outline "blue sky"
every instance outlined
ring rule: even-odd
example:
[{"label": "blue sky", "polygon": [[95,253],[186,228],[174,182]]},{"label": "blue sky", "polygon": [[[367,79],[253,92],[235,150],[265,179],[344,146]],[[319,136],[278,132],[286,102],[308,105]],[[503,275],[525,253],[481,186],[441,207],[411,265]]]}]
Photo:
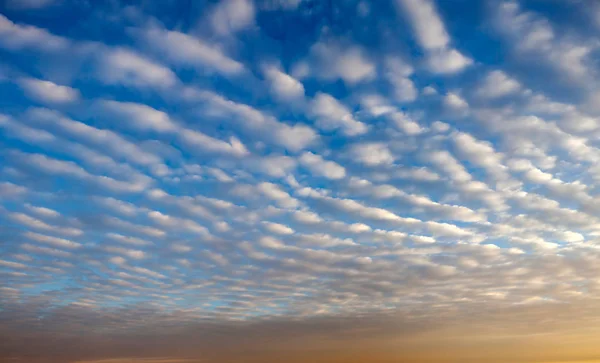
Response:
[{"label": "blue sky", "polygon": [[595,298],[598,292],[600,117],[598,81],[600,6],[585,1],[360,1],[264,0],[95,2],[91,1],[13,0],[0,4],[0,293],[5,322],[20,324],[68,306],[79,323],[88,314],[110,311],[127,317],[133,306],[184,319],[251,320],[260,317],[307,317],[421,309],[561,303]]}]

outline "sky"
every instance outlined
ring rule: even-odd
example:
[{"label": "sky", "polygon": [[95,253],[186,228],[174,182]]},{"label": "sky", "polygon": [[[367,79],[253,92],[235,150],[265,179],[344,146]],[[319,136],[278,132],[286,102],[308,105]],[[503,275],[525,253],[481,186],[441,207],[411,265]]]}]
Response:
[{"label": "sky", "polygon": [[4,0],[0,2],[0,361],[54,363],[327,362],[340,363],[443,362],[541,363],[600,362],[600,2],[578,0],[219,0],[178,1]]}]

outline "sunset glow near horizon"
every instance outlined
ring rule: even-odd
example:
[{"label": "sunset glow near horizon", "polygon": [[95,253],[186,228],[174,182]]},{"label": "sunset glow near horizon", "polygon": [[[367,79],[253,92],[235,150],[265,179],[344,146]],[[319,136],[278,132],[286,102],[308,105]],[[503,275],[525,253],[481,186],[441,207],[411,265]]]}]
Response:
[{"label": "sunset glow near horizon", "polygon": [[226,0],[170,1],[0,0],[0,361],[37,363],[330,362],[348,363],[437,362],[548,363],[600,361],[600,1],[401,0]]}]

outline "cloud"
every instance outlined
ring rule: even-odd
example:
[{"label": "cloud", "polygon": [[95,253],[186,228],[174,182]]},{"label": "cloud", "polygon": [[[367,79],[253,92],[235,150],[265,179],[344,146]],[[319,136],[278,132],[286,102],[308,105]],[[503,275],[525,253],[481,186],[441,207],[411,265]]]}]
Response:
[{"label": "cloud", "polygon": [[293,229],[287,226],[278,223],[268,222],[263,222],[263,224],[266,230],[272,233],[283,235],[287,235],[295,233]]},{"label": "cloud", "polygon": [[274,201],[279,205],[284,208],[295,208],[299,206],[299,201],[291,196],[277,185],[272,183],[264,182],[258,185],[257,188],[260,192],[270,199]]},{"label": "cloud", "polygon": [[15,51],[31,49],[49,52],[58,52],[63,51],[70,47],[71,42],[65,38],[54,35],[44,29],[29,25],[22,25],[13,22],[3,15],[0,14],[0,46]]},{"label": "cloud", "polygon": [[465,56],[455,49],[442,49],[431,52],[427,61],[430,70],[435,73],[446,74],[450,74],[459,72],[473,64],[473,60]]},{"label": "cloud", "polygon": [[171,70],[127,49],[121,48],[119,49],[110,50],[103,55],[99,66],[99,79],[106,84],[121,84],[136,87],[153,87],[158,89],[174,86],[178,81],[176,76]]},{"label": "cloud", "polygon": [[408,77],[413,74],[413,68],[409,65],[405,64],[401,59],[395,58],[388,58],[386,63],[387,63],[388,72],[386,74],[389,81],[394,87],[395,99],[401,102],[413,102],[417,97],[417,90],[413,82]]},{"label": "cloud", "polygon": [[311,112],[318,118],[318,123],[319,127],[325,130],[335,130],[340,129],[346,136],[354,136],[366,133],[368,129],[367,125],[355,119],[354,117],[346,107],[329,94],[319,92],[315,96],[310,107]]},{"label": "cloud", "polygon": [[98,103],[103,111],[114,117],[119,117],[128,120],[130,127],[143,131],[151,131],[170,134],[175,134],[181,144],[185,145],[190,149],[199,148],[206,151],[229,154],[236,156],[243,156],[248,154],[248,150],[237,138],[232,136],[229,142],[227,142],[214,138],[197,131],[180,126],[173,121],[168,114],[143,104],[105,100]]},{"label": "cloud", "polygon": [[120,102],[107,100],[101,102],[100,105],[103,109],[117,117],[125,118],[129,121],[127,124],[134,128],[142,130],[162,132],[172,132],[178,129],[178,127],[170,118],[166,113],[155,109],[147,105],[129,102]]},{"label": "cloud", "polygon": [[311,55],[315,58],[317,77],[327,80],[332,80],[341,79],[350,86],[373,79],[377,73],[375,65],[368,59],[363,49],[355,45],[349,46],[343,46],[334,42],[326,42],[322,41],[315,44],[311,47]]},{"label": "cloud", "polygon": [[451,110],[456,111],[466,111],[469,107],[468,103],[458,94],[454,92],[448,92],[444,97],[443,102],[446,107]]},{"label": "cloud", "polygon": [[288,101],[301,100],[304,98],[305,90],[301,82],[289,75],[283,72],[274,66],[270,65],[271,66],[265,66],[263,70],[266,77],[270,85],[273,96],[274,97],[283,101]]},{"label": "cloud", "polygon": [[21,86],[28,96],[37,101],[50,104],[68,104],[77,101],[80,97],[79,91],[70,87],[56,84],[52,82],[48,81],[30,78],[19,79],[19,85]]},{"label": "cloud", "polygon": [[520,83],[514,79],[509,77],[507,74],[500,70],[497,70],[489,72],[476,92],[480,97],[492,99],[505,96],[519,91],[521,87]]},{"label": "cloud", "polygon": [[275,144],[280,145],[291,151],[298,152],[318,140],[319,136],[312,128],[306,125],[299,123],[291,125],[281,122],[272,116],[264,113],[250,106],[227,99],[217,94],[210,92],[201,91],[194,94],[193,98],[207,103],[207,107],[201,111],[217,117],[229,117],[231,122],[239,125],[252,133],[260,135],[260,137],[268,140]]},{"label": "cloud", "polygon": [[216,46],[196,37],[184,33],[157,28],[150,28],[146,29],[138,29],[132,33],[142,41],[157,54],[163,57],[172,64],[191,67],[201,72],[205,72],[212,70],[225,75],[235,76],[241,74],[245,69],[243,64],[229,57],[220,49]]},{"label": "cloud", "polygon": [[395,159],[386,144],[373,142],[374,143],[360,143],[352,145],[349,150],[349,155],[355,160],[368,166],[384,165],[393,163]]},{"label": "cloud", "polygon": [[566,72],[569,76],[579,78],[594,74],[588,63],[588,56],[598,45],[567,36],[562,37],[557,35],[551,23],[545,18],[531,11],[524,11],[518,3],[513,1],[506,1],[499,4],[494,16],[498,31],[507,37],[512,43],[516,52],[520,54],[529,55],[542,60],[562,72]]},{"label": "cloud", "polygon": [[211,16],[211,24],[215,32],[220,35],[228,35],[244,29],[250,26],[254,23],[255,10],[253,2],[250,0],[222,0],[214,9]]},{"label": "cloud", "polygon": [[435,73],[446,74],[460,72],[473,63],[473,60],[465,56],[457,50],[450,46],[450,37],[446,30],[445,26],[432,1],[428,0],[419,1],[417,0],[396,0],[397,6],[400,12],[405,11],[419,44],[427,53],[427,64],[429,69]]},{"label": "cloud", "polygon": [[322,176],[329,179],[341,179],[345,177],[346,173],[345,168],[338,164],[334,162],[323,159],[320,155],[309,152],[305,152],[299,157],[299,162],[310,170],[313,174],[318,176]]},{"label": "cloud", "polygon": [[[71,6],[65,1],[39,11],[10,9],[0,19],[1,82],[0,149],[0,307],[0,361],[16,358],[31,363],[121,360],[138,361],[182,360],[216,362],[466,361],[515,362],[533,360],[584,359],[597,353],[587,339],[598,311],[600,240],[598,117],[594,33],[572,16],[555,22],[554,6],[508,2],[492,5],[493,15],[470,10],[466,1],[448,5],[433,1],[398,0],[391,4],[296,1],[240,1],[212,1],[205,7],[174,2],[120,6]],[[493,33],[467,40],[468,32],[489,21],[505,42],[498,47]],[[71,18],[84,19],[67,27],[60,25]],[[548,85],[554,78],[567,88]]]},{"label": "cloud", "polygon": [[449,44],[450,38],[440,17],[432,2],[428,0],[424,1],[410,0],[397,0],[397,3],[409,14],[412,27],[414,28],[415,33],[420,45],[424,48],[428,50],[444,48]]}]

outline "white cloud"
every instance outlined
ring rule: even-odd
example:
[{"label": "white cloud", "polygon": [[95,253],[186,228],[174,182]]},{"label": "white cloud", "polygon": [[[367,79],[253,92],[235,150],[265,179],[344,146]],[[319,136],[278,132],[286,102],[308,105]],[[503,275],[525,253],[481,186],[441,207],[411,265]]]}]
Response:
[{"label": "white cloud", "polygon": [[398,58],[390,58],[386,59],[387,71],[386,75],[388,80],[394,87],[394,91],[395,99],[400,102],[412,102],[417,98],[418,92],[412,80],[408,77],[412,75],[413,71],[412,67],[408,65]]},{"label": "white cloud", "polygon": [[376,67],[367,57],[363,49],[357,46],[343,46],[333,42],[319,42],[312,46],[311,53],[316,59],[317,67],[317,76],[322,79],[331,80],[341,79],[348,84],[352,85],[373,79],[376,74]]},{"label": "white cloud", "polygon": [[65,38],[54,35],[45,30],[34,26],[17,24],[13,22],[0,13],[0,46],[12,50],[32,49],[53,52],[59,52],[68,49],[71,45],[70,41]]},{"label": "white cloud", "polygon": [[154,28],[135,32],[146,44],[162,57],[175,64],[194,67],[199,71],[204,72],[211,69],[226,75],[237,75],[243,72],[245,68],[241,63],[225,55],[221,49],[198,38],[179,32]]},{"label": "white cloud", "polygon": [[291,173],[292,170],[296,168],[296,160],[288,156],[281,156],[271,155],[263,157],[254,159],[251,163],[253,167],[257,170],[262,172],[267,175],[274,177],[284,177]]},{"label": "white cloud", "polygon": [[276,141],[283,146],[292,151],[300,151],[308,146],[318,139],[318,135],[311,127],[304,125],[299,125],[299,124],[291,126],[282,123],[281,126],[274,128],[274,136]]},{"label": "white cloud", "polygon": [[495,13],[497,29],[509,39],[514,46],[514,50],[519,54],[527,55],[541,60],[554,67],[561,72],[567,73],[569,77],[574,77],[582,81],[585,76],[593,74],[593,65],[589,63],[589,54],[599,46],[593,42],[585,42],[569,36],[562,37],[557,35],[549,21],[545,18],[533,12],[523,10],[516,1],[506,1],[500,3]]},{"label": "white cloud", "polygon": [[514,79],[509,77],[507,74],[500,70],[494,70],[496,71],[489,72],[480,85],[476,92],[480,97],[487,98],[496,98],[505,96],[519,91],[521,87],[520,83]]},{"label": "white cloud", "polygon": [[427,62],[430,70],[435,73],[448,74],[459,72],[473,64],[473,60],[454,49],[442,49],[440,50],[433,51],[429,54]]},{"label": "white cloud", "polygon": [[393,163],[395,159],[386,144],[375,142],[369,143],[361,143],[352,145],[349,150],[349,155],[353,160],[366,165],[371,166],[384,165]]},{"label": "white cloud", "polygon": [[60,216],[60,213],[52,209],[44,207],[36,206],[30,204],[26,204],[26,206],[30,211],[43,217],[50,218],[55,218]]},{"label": "white cloud", "polygon": [[169,69],[146,58],[132,51],[122,48],[110,50],[103,54],[98,64],[100,80],[107,84],[122,84],[135,87],[153,87],[159,89],[174,86],[178,81],[177,76]]},{"label": "white cloud", "polygon": [[71,137],[94,144],[115,155],[126,159],[135,164],[144,165],[161,165],[162,159],[156,155],[146,151],[134,143],[128,140],[119,134],[113,131],[105,129],[100,129],[84,123],[67,118],[58,113],[45,109],[30,110],[29,114],[37,120],[49,126],[54,126],[65,132]]},{"label": "white cloud", "polygon": [[431,0],[396,0],[401,9],[407,12],[412,26],[415,32],[420,45],[424,48],[428,50],[444,48],[449,44],[450,38],[440,17]]},{"label": "white cloud", "polygon": [[249,27],[254,24],[255,9],[252,0],[221,0],[215,7],[211,16],[211,24],[215,32],[220,35],[228,35],[239,31]]},{"label": "white cloud", "polygon": [[87,171],[74,162],[61,160],[48,157],[45,155],[16,152],[12,155],[23,163],[49,174],[70,176],[80,180],[87,181],[112,191],[121,192],[129,191],[130,192],[138,192],[144,189],[149,181],[145,180],[122,181],[103,175],[92,174]]},{"label": "white cloud", "polygon": [[425,159],[446,173],[450,176],[452,180],[459,182],[469,182],[472,178],[468,171],[464,167],[461,163],[459,163],[448,151],[442,150],[444,151],[434,151],[426,153],[424,156]]},{"label": "white cloud", "polygon": [[432,72],[444,74],[458,72],[462,70],[473,63],[472,59],[465,56],[457,50],[450,46],[450,37],[447,32],[444,24],[434,5],[432,0],[396,0],[399,10],[406,12],[420,46],[427,51],[427,63],[428,67]]},{"label": "white cloud", "polygon": [[464,111],[468,109],[469,107],[468,103],[459,95],[456,93],[452,92],[448,92],[444,97],[443,101],[445,106],[450,109],[452,110],[459,111]]},{"label": "white cloud", "polygon": [[415,168],[403,170],[399,170],[395,175],[400,178],[405,179],[412,179],[418,181],[436,181],[440,179],[440,176],[436,173],[424,167],[418,167],[420,168]]},{"label": "white cloud", "polygon": [[287,235],[295,233],[294,232],[294,230],[288,226],[277,223],[269,222],[263,222],[263,224],[266,230],[272,233],[283,235]]},{"label": "white cloud", "polygon": [[23,78],[18,81],[21,88],[23,88],[27,95],[31,98],[42,103],[55,104],[66,104],[74,102],[80,98],[80,94],[78,90],[67,86],[59,85],[49,81],[30,78]]},{"label": "white cloud", "polygon": [[283,72],[275,66],[269,65],[271,66],[265,66],[263,70],[271,88],[271,92],[274,97],[283,101],[303,100],[305,91],[302,83],[291,76]]},{"label": "white cloud", "polygon": [[0,260],[0,266],[5,267],[11,268],[24,269],[28,267],[24,264],[16,262],[3,260]]},{"label": "white cloud", "polygon": [[329,94],[318,92],[315,96],[310,107],[310,112],[317,117],[319,127],[327,131],[340,129],[346,136],[354,136],[363,134],[368,131],[367,125],[355,119],[349,109]]},{"label": "white cloud", "polygon": [[452,137],[455,143],[456,148],[461,156],[476,165],[483,168],[496,178],[501,180],[505,180],[509,178],[506,166],[502,165],[503,155],[497,152],[494,149],[490,143],[481,141],[476,139],[471,135],[466,133],[457,132],[452,134]]},{"label": "white cloud", "polygon": [[161,226],[176,229],[183,229],[196,234],[205,236],[209,234],[208,229],[193,220],[184,218],[180,218],[165,214],[158,211],[152,211],[148,213],[148,217],[155,223]]},{"label": "white cloud", "polygon": [[396,126],[406,134],[409,135],[416,135],[420,134],[424,131],[418,123],[411,119],[405,114],[401,112],[395,112],[389,116]]},{"label": "white cloud", "polygon": [[188,129],[182,129],[179,136],[184,144],[189,145],[190,149],[197,148],[205,151],[216,152],[238,156],[244,156],[250,154],[244,144],[239,141],[236,137],[232,136],[229,142],[224,141],[211,137],[200,132]]},{"label": "white cloud", "polygon": [[49,244],[59,247],[71,249],[79,248],[82,246],[81,244],[67,239],[55,237],[44,235],[38,233],[30,232],[24,232],[24,236],[29,239],[37,242]]},{"label": "white cloud", "polygon": [[79,236],[85,233],[81,230],[76,228],[51,225],[40,220],[23,213],[10,213],[9,216],[11,219],[17,222],[29,227],[40,230],[46,230],[55,233],[68,236]]},{"label": "white cloud", "polygon": [[320,155],[309,152],[305,152],[299,157],[299,162],[310,170],[313,174],[318,176],[322,176],[329,179],[340,179],[345,178],[346,172],[344,167],[334,162],[323,159]]},{"label": "white cloud", "polygon": [[201,91],[199,92],[194,92],[194,99],[206,102],[208,106],[204,111],[210,114],[222,117],[226,116],[230,117],[232,122],[258,135],[262,138],[268,139],[275,144],[280,145],[291,151],[297,152],[305,148],[309,145],[318,140],[319,136],[311,127],[299,123],[294,125],[289,125],[281,122],[273,117],[245,104],[239,103],[226,99],[219,95],[209,92]]},{"label": "white cloud", "polygon": [[272,200],[276,201],[278,205],[284,208],[289,208],[293,209],[298,207],[300,205],[298,200],[292,197],[286,192],[277,185],[272,183],[264,182],[258,185],[257,187],[259,191]]},{"label": "white cloud", "polygon": [[149,106],[142,104],[130,102],[120,102],[109,100],[105,100],[100,102],[102,109],[109,112],[116,117],[121,117],[122,124],[128,125],[130,127],[141,130],[164,132],[175,132],[179,127],[170,119],[169,115],[164,112],[155,109]]}]

